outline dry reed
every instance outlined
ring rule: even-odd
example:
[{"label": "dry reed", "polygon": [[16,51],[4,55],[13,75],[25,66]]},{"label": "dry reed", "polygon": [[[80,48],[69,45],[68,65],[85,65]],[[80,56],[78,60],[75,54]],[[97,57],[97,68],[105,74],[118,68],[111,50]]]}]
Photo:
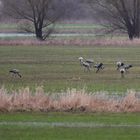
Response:
[{"label": "dry reed", "polygon": [[44,91],[42,87],[37,88],[35,93],[31,92],[28,87],[20,90],[18,92],[8,93],[5,88],[1,88],[0,91],[0,112],[7,112],[28,111],[44,111],[42,112],[51,111],[61,111],[68,112],[66,111],[73,112],[77,111],[96,112],[140,112],[140,96],[139,98],[140,93],[130,90],[124,95],[126,96],[112,95],[107,95],[107,94],[103,92],[97,93],[88,93],[87,94],[85,90],[78,91],[75,89],[69,90],[68,89],[66,93],[53,94],[49,95],[46,93],[44,93]]},{"label": "dry reed", "polygon": [[22,46],[20,45],[25,46],[31,45],[38,46],[43,46],[47,45],[54,46],[61,46],[59,45],[67,46],[71,45],[82,46],[118,46],[122,47],[129,46],[139,46],[140,44],[140,39],[135,39],[132,41],[131,41],[128,39],[119,39],[113,38],[115,39],[107,38],[102,38],[98,39],[100,38],[94,39],[82,39],[78,38],[70,39],[59,39],[53,38],[55,39],[49,39],[45,41],[41,41],[33,39],[26,39],[10,40],[0,40],[0,46]]}]

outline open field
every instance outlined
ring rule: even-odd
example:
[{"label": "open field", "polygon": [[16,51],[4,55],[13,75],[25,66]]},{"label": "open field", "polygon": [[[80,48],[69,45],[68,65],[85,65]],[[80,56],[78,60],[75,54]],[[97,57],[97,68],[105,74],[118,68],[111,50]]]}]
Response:
[{"label": "open field", "polygon": [[[55,92],[53,91],[58,91],[65,90],[70,87],[76,88],[80,88],[80,89],[84,87],[91,91],[105,90],[110,91],[125,91],[128,89],[134,89],[139,90],[140,88],[139,84],[140,80],[140,74],[139,76],[140,66],[139,68],[140,60],[140,48],[132,47],[124,48],[106,47],[108,48],[100,47],[81,47],[71,46],[67,47],[63,46],[57,46],[53,47],[45,46],[23,46],[25,47],[19,46],[0,46],[0,61],[1,65],[0,74],[0,84],[3,85],[9,89],[13,89],[24,86],[28,86],[32,88],[38,85],[44,85],[45,90]],[[79,65],[78,56],[82,56],[86,58],[93,58],[97,63],[102,61],[105,65],[105,69],[101,72],[97,74],[93,70],[89,73],[84,72],[82,67]],[[130,63],[134,65],[134,66],[126,76],[123,80],[120,77],[120,73],[116,72],[115,63],[118,60],[122,60],[126,63]],[[16,68],[20,69],[23,76],[21,79],[11,77],[8,72],[11,68]]]},{"label": "open field", "polygon": [[[10,38],[6,37],[0,39],[0,62],[1,66],[0,73],[0,85],[3,86],[3,85],[9,90],[13,90],[28,86],[33,90],[38,86],[43,86],[45,91],[50,92],[60,92],[63,90],[65,91],[69,88],[85,89],[92,92],[99,91],[120,92],[124,92],[128,89],[140,90],[139,81],[140,83],[140,55],[139,40],[135,40],[133,43],[125,39],[121,41],[122,36],[114,38],[113,40],[109,39],[108,41],[106,36],[105,39],[101,39],[88,35],[91,32],[101,28],[101,26],[89,23],[89,24],[68,23],[66,24],[60,23],[56,25],[56,33],[60,32],[60,36],[56,36],[50,37],[47,41],[43,42],[36,41],[31,37],[19,37],[21,38],[14,37]],[[78,57],[82,56],[86,58],[93,58],[97,62],[102,62],[105,64],[105,68],[100,74],[96,74],[94,69],[89,73],[84,72],[82,67],[79,64]],[[120,77],[120,73],[115,70],[115,61],[121,60],[126,63],[130,63],[134,65],[134,66],[126,76],[123,80]],[[2,32],[5,30],[12,32],[16,32],[17,25],[13,23],[14,24],[0,24],[0,31]],[[20,70],[23,76],[22,78],[14,78],[9,75],[8,71],[13,68],[21,69]],[[87,35],[83,37],[81,33],[87,33]],[[72,36],[66,36],[67,32],[68,34],[72,33]],[[75,33],[78,33],[78,36],[75,36]]]},{"label": "open field", "polygon": [[[102,28],[100,25],[92,24],[78,24],[66,23],[68,24],[62,23],[58,23],[57,25],[56,23],[53,33],[50,38],[59,38],[72,39],[76,37],[77,38],[81,38],[90,39],[96,36],[95,35],[96,30]],[[28,34],[19,28],[19,24],[17,24],[11,23],[13,24],[7,23],[1,23],[0,28],[0,40],[4,40],[25,39],[33,39],[34,37],[34,35],[32,34]]]},{"label": "open field", "polygon": [[0,114],[0,137],[4,140],[13,140],[17,139],[24,140],[46,140],[44,139],[51,140],[67,140],[65,139],[74,140],[86,140],[84,139],[93,140],[127,140],[139,140],[140,138],[140,121],[139,114],[88,114],[80,113],[82,114],[60,113],[29,113],[31,114],[25,113],[18,113],[14,114],[10,113],[12,114]]},{"label": "open field", "polygon": [[[74,23],[66,23],[68,24],[64,23],[57,23],[55,26],[55,32],[64,33],[70,32],[73,33],[81,33],[79,32],[83,33],[81,32],[85,33],[83,32],[89,33],[87,32],[92,32],[96,29],[98,29],[102,27],[102,26],[95,24],[89,23],[91,24],[86,24],[84,23],[85,24],[78,23],[80,24],[76,23],[72,24]],[[18,27],[20,27],[20,23],[17,24],[13,23],[1,23],[0,28],[0,32],[21,32],[20,28]]]},{"label": "open field", "polygon": [[[140,52],[139,41],[133,42],[128,41],[121,42],[118,37],[108,42],[103,40],[96,40],[93,36],[63,37],[65,36],[48,39],[46,42],[37,42],[33,39],[27,40],[27,37],[19,38],[1,38],[0,41],[0,92],[0,139],[5,140],[54,140],[136,140],[140,140],[140,113],[118,113],[121,112],[139,112],[139,100],[140,82]],[[101,26],[85,24],[61,24],[56,26],[56,33],[94,33],[95,30]],[[95,69],[92,69],[91,72],[84,72],[84,69],[80,66],[78,58],[81,56],[87,58],[93,58],[95,62],[103,62],[105,66],[105,69],[99,73],[95,73]],[[120,73],[116,69],[115,64],[117,60],[121,60],[128,64],[132,64],[134,67],[122,79]],[[16,32],[18,27],[14,25],[8,25],[0,24],[0,32]],[[22,75],[22,78],[14,77],[9,74],[9,70],[14,68],[19,69]],[[88,92],[95,93],[96,91],[102,100],[98,100]],[[90,112],[114,112],[118,112],[117,114],[105,113],[88,113]],[[108,95],[115,100],[106,100],[108,96],[104,95],[109,93],[114,95]],[[38,94],[34,94],[37,86],[41,86]],[[127,96],[123,94],[131,93],[131,90],[127,91],[129,89],[134,89],[133,93]],[[47,102],[49,106],[54,105],[52,110],[47,108]],[[65,94],[70,92],[68,91],[76,91],[75,94]],[[81,99],[80,91],[85,93]],[[61,111],[52,113],[46,113],[52,111]],[[95,105],[100,108],[96,110]],[[3,113],[8,111],[14,113]],[[60,93],[65,93],[62,97]],[[91,106],[89,111],[89,102]],[[100,96],[100,92],[104,94]],[[119,93],[123,96],[118,96]],[[19,90],[17,92],[12,90]],[[45,113],[38,113],[40,112],[47,112]],[[27,87],[25,89],[21,87]],[[42,93],[42,87],[44,90]],[[23,113],[24,110],[27,113]],[[52,99],[57,99],[52,101]],[[69,111],[70,113],[65,113]]]},{"label": "open field", "polygon": [[[100,91],[119,92],[123,92],[127,90],[127,89],[131,89],[140,90],[140,84],[139,86],[140,80],[140,47],[123,47],[119,48],[114,46],[112,47],[95,47],[63,46],[4,46],[0,46],[0,62],[1,66],[0,73],[0,85],[2,86],[4,85],[8,90],[15,89],[28,86],[32,89],[37,86],[44,86],[45,91],[50,92],[59,92],[63,90],[67,90],[69,88],[74,88],[81,89],[85,88],[88,91]],[[103,62],[105,66],[105,69],[99,73],[96,74],[94,69],[90,72],[84,72],[84,69],[80,66],[78,58],[81,56],[87,58],[93,58],[95,62]],[[120,75],[120,74],[116,69],[115,64],[117,60],[121,60],[126,63],[134,65],[134,66],[130,71],[123,80]],[[22,78],[15,78],[9,75],[8,71],[13,68],[18,68],[23,76]]]}]

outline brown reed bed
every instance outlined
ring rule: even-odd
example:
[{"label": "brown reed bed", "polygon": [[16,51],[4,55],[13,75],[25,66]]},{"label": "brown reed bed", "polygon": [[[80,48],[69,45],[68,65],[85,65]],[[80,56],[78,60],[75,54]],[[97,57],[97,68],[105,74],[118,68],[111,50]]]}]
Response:
[{"label": "brown reed bed", "polygon": [[68,46],[72,45],[81,46],[114,46],[123,47],[128,46],[126,47],[131,46],[139,46],[140,44],[140,39],[135,39],[132,41],[128,40],[130,39],[122,38],[118,38],[120,39],[115,38],[111,39],[112,38],[104,38],[88,39],[75,38],[69,39],[62,39],[64,38],[60,39],[54,38],[53,39],[49,39],[45,41],[41,41],[34,39],[15,39],[9,40],[11,39],[7,40],[0,40],[0,46],[27,46],[31,45],[38,46],[43,46],[47,45],[54,46]]},{"label": "brown reed bed", "polygon": [[73,89],[69,90],[68,89],[66,93],[53,94],[49,94],[45,93],[42,87],[37,87],[35,93],[32,93],[28,87],[26,88],[20,89],[18,92],[14,91],[12,93],[8,93],[5,88],[1,88],[0,91],[0,112],[23,112],[21,111],[30,112],[51,112],[55,111],[66,112],[95,112],[140,112],[140,96],[139,98],[140,93],[130,90],[126,93],[125,92],[125,96],[113,95],[108,95],[108,94],[104,92],[94,93],[88,93],[87,94],[85,90],[79,90]]}]

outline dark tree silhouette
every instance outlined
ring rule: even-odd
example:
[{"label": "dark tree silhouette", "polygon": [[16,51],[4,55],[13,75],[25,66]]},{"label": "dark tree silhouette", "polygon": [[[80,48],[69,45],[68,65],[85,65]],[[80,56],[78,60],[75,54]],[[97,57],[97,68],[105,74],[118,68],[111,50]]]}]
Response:
[{"label": "dark tree silhouette", "polygon": [[140,36],[140,0],[88,0],[91,6],[92,5],[94,9],[95,11],[96,9],[98,16],[99,14],[102,19],[102,22],[106,24],[103,24],[110,30],[108,30],[109,32],[120,31],[127,32],[128,35],[130,40],[131,40],[134,38],[139,38]]},{"label": "dark tree silhouette", "polygon": [[[65,2],[62,0],[24,0],[2,0],[3,6],[4,7],[3,9],[4,13],[8,14],[8,15],[13,17],[17,19],[23,19],[28,21],[28,23],[32,23],[32,24],[34,28],[33,32],[36,34],[36,38],[37,38],[40,40],[44,40],[52,33],[53,29],[54,26],[50,26],[53,25],[64,13],[65,9],[63,3]],[[27,29],[25,28],[26,31],[31,32],[28,27]]]}]

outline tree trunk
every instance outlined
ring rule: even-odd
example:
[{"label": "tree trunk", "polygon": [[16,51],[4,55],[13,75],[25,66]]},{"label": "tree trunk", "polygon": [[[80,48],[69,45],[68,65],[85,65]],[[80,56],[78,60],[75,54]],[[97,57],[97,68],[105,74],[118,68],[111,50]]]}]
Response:
[{"label": "tree trunk", "polygon": [[36,38],[40,40],[43,40],[42,28],[36,28],[35,30]]},{"label": "tree trunk", "polygon": [[135,39],[134,38],[134,35],[130,32],[131,33],[128,33],[130,41],[131,40]]},{"label": "tree trunk", "polygon": [[133,27],[129,28],[128,29],[128,35],[130,40],[133,40],[136,36],[134,35],[136,35],[134,31]]}]

